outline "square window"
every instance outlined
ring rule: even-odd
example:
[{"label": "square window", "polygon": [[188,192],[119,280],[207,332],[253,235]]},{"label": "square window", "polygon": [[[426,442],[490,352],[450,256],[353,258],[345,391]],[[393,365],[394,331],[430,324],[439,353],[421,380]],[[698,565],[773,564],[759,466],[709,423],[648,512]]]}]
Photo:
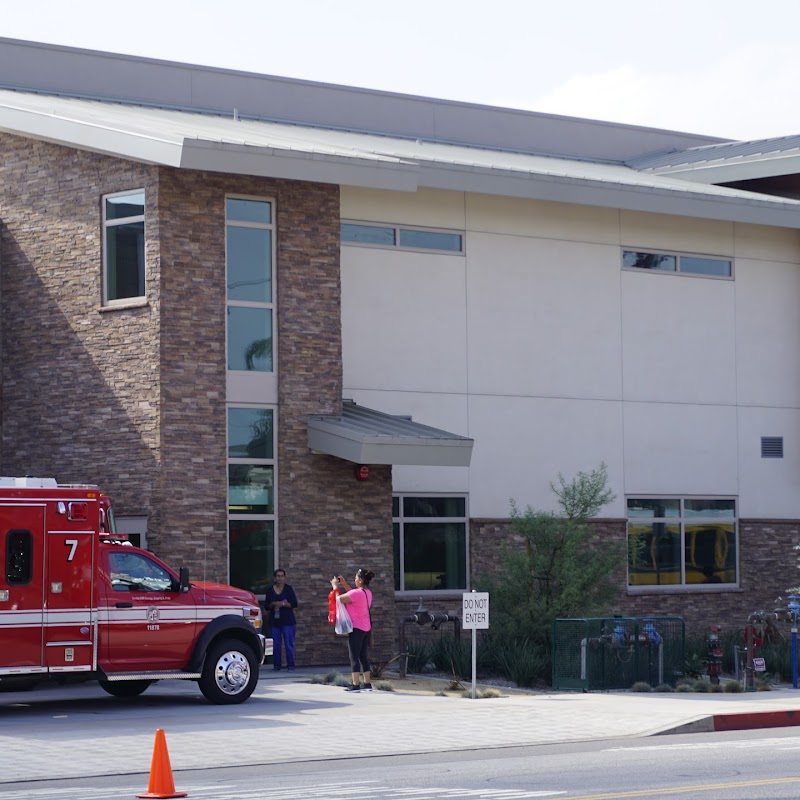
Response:
[{"label": "square window", "polygon": [[466,544],[465,525],[461,523],[405,523],[404,528],[404,560],[403,581],[405,590],[410,591],[439,590],[457,590],[466,587]]},{"label": "square window", "polygon": [[273,409],[233,407],[229,407],[228,412],[228,458],[265,459],[272,459],[274,450],[273,441]]},{"label": "square window", "polygon": [[274,467],[270,465],[242,464],[228,464],[229,483],[228,492],[229,514],[274,514]]}]

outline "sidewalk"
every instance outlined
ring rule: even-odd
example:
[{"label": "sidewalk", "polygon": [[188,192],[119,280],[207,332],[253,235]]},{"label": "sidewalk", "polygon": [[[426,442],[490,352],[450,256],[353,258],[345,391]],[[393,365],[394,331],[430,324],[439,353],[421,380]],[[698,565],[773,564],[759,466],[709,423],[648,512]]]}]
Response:
[{"label": "sidewalk", "polygon": [[[501,699],[505,701],[525,697],[533,701],[529,707],[537,712],[546,712],[547,720],[538,719],[537,726],[551,727],[554,732],[561,731],[565,737],[560,741],[577,741],[620,736],[642,736],[681,733],[725,731],[763,728],[800,726],[800,690],[780,685],[767,692],[725,693],[695,693],[563,692],[515,694]],[[261,682],[278,681],[303,682],[335,671],[349,677],[349,667],[328,667],[302,668],[296,673],[276,672],[266,665],[261,672]],[[463,682],[469,688],[472,684]]]},{"label": "sidewalk", "polygon": [[[240,706],[208,706],[193,683],[165,681],[131,702],[108,697],[94,684],[0,696],[0,749],[5,755],[1,782],[125,773],[145,773],[149,770],[156,728],[165,729],[173,769],[177,770],[371,756],[467,750],[647,736],[666,733],[738,729],[800,723],[800,690],[784,689],[748,694],[533,693],[483,699],[411,695],[393,692],[347,693],[341,687],[309,683],[310,677],[336,671],[346,674],[346,668],[300,668],[295,672],[276,672],[265,666],[253,698]],[[335,734],[354,726],[371,732],[353,745],[352,737]]]}]

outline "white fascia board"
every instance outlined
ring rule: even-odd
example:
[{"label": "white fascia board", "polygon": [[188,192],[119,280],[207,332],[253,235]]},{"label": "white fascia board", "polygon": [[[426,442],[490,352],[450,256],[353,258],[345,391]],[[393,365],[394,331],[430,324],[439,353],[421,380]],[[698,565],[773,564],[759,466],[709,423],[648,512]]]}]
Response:
[{"label": "white fascia board", "polygon": [[176,167],[180,166],[181,150],[180,142],[115,129],[90,123],[5,106],[0,108],[0,130],[19,136],[34,138],[69,147],[142,162]]},{"label": "white fascia board", "polygon": [[213,142],[194,139],[185,139],[179,166],[183,168],[308,181],[410,192],[418,190],[418,166],[398,159],[362,159],[345,156],[268,148],[230,143]]},{"label": "white fascia board", "polygon": [[800,155],[795,154],[791,156],[762,157],[754,159],[715,164],[706,162],[701,164],[689,164],[650,170],[651,174],[658,175],[712,185],[739,181],[773,177],[800,173]]},{"label": "white fascia board", "polygon": [[426,165],[421,171],[419,185],[428,188],[445,189],[585,205],[636,210],[698,218],[768,225],[796,229],[800,228],[800,201],[771,201],[754,195],[747,198],[728,197],[676,189],[672,190],[658,187],[629,185],[588,179],[539,174],[502,172]]}]

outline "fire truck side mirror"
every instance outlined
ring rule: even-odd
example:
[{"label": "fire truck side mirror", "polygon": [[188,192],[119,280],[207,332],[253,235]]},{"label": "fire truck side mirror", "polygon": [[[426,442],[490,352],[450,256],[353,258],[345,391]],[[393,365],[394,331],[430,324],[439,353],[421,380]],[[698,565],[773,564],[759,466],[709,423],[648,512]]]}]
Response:
[{"label": "fire truck side mirror", "polygon": [[188,592],[190,587],[188,567],[182,566],[179,571],[179,591],[182,593]]}]

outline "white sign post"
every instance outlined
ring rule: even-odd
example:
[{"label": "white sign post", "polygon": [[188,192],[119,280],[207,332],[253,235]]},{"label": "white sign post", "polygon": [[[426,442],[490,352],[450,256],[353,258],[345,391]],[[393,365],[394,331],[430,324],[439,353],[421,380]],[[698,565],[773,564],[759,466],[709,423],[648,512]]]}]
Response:
[{"label": "white sign post", "polygon": [[472,699],[476,699],[476,654],[477,650],[476,635],[477,629],[489,629],[489,595],[486,591],[481,593],[474,591],[462,594],[462,608],[463,612],[462,629],[472,629],[472,686],[471,695]]}]

